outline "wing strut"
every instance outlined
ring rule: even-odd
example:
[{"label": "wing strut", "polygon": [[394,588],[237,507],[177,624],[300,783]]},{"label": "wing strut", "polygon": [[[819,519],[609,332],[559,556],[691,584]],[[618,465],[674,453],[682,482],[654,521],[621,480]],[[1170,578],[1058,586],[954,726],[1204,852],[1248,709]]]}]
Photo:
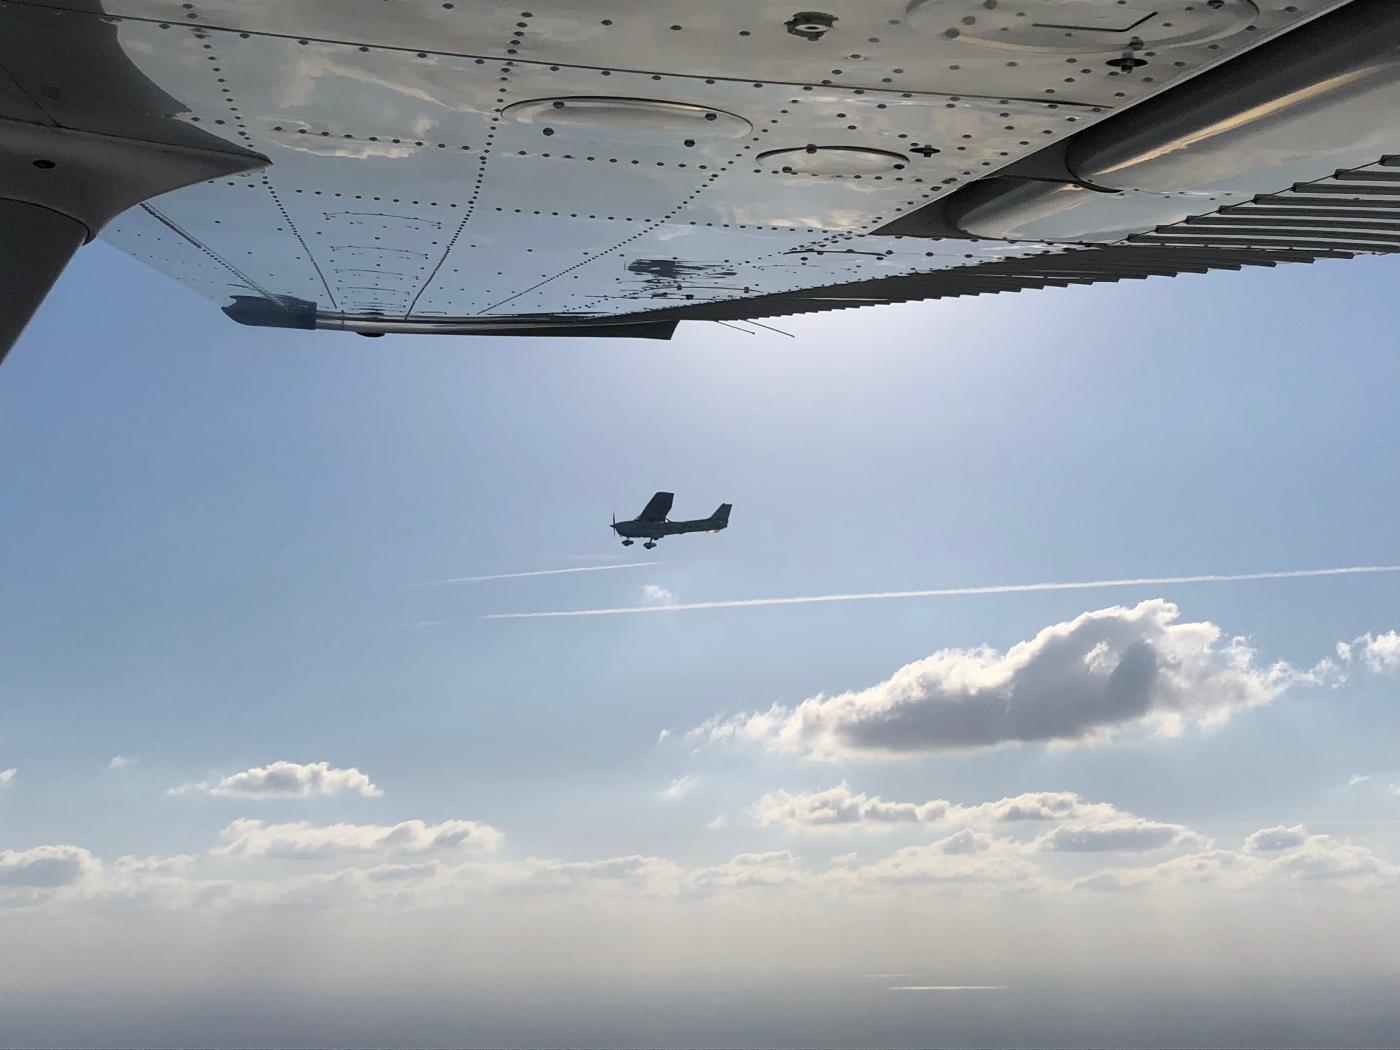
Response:
[{"label": "wing strut", "polygon": [[259,168],[269,163],[261,155],[222,144],[218,147],[174,145],[0,118],[0,265],[0,360],[5,356],[77,248],[91,239],[117,214],[149,198],[200,181]]}]

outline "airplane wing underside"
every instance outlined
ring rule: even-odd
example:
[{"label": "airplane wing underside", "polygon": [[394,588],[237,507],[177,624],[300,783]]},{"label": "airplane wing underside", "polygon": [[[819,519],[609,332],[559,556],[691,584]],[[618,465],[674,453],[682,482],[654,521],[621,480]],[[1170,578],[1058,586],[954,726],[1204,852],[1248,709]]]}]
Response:
[{"label": "airplane wing underside", "polygon": [[102,236],[252,325],[343,330],[666,337],[681,319],[726,320],[1393,251],[1400,246],[1400,5],[1383,0],[819,0],[820,11],[773,0],[701,4],[688,0],[461,0],[11,0],[0,5],[0,120],[177,146],[212,144],[249,158],[240,171],[157,195],[115,217]]}]

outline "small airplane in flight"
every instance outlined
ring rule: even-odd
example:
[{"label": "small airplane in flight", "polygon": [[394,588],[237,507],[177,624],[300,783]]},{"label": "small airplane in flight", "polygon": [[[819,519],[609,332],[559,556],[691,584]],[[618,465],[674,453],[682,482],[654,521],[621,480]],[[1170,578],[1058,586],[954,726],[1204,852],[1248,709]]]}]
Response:
[{"label": "small airplane in flight", "polygon": [[710,518],[671,522],[667,518],[674,500],[674,494],[669,492],[656,492],[636,519],[618,522],[614,516],[611,528],[622,538],[622,546],[631,546],[636,539],[645,538],[644,548],[655,549],[659,540],[666,536],[698,532],[719,532],[727,527],[732,504],[722,503]]}]

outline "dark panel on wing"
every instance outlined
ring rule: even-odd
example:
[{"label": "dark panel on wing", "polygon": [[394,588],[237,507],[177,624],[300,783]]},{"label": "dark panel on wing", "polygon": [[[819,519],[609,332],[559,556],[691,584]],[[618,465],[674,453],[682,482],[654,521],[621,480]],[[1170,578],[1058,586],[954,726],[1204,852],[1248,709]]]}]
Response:
[{"label": "dark panel on wing", "polygon": [[649,501],[639,516],[639,521],[658,522],[665,519],[671,510],[675,494],[668,492],[657,492]]}]

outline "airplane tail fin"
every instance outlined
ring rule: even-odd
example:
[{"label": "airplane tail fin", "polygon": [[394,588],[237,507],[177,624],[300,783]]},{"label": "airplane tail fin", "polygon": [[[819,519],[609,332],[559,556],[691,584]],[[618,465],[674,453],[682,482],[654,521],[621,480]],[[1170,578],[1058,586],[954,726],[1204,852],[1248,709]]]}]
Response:
[{"label": "airplane tail fin", "polygon": [[729,502],[720,505],[709,520],[716,526],[716,531],[727,527],[732,506]]}]

